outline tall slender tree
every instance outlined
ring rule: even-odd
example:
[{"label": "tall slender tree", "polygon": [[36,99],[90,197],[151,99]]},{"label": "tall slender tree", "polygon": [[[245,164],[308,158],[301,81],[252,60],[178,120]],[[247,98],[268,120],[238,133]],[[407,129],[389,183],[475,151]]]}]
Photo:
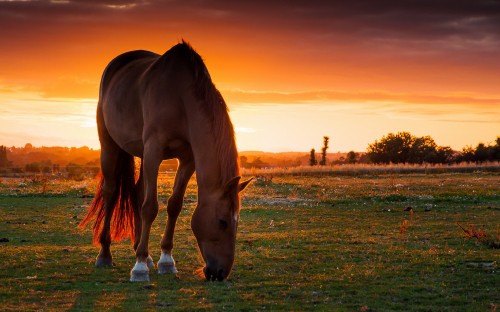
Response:
[{"label": "tall slender tree", "polygon": [[315,148],[311,149],[310,153],[310,157],[309,162],[310,166],[314,166],[317,165],[317,162],[315,154],[315,149],[313,149]]},{"label": "tall slender tree", "polygon": [[328,146],[329,142],[329,138],[328,136],[324,136],[324,138],[322,150],[322,155],[320,163],[321,166],[325,166],[327,161],[326,157],[327,153]]},{"label": "tall slender tree", "polygon": [[4,145],[0,146],[0,167],[7,167],[10,163],[7,158],[7,149]]}]

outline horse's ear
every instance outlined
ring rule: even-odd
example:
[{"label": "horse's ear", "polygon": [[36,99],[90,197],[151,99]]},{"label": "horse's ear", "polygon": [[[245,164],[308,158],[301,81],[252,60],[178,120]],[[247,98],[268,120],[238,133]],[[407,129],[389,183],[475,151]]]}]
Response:
[{"label": "horse's ear", "polygon": [[240,192],[244,190],[253,179],[253,177],[251,177],[251,178],[238,184],[238,192]]},{"label": "horse's ear", "polygon": [[238,182],[241,180],[241,176],[236,176],[227,182],[224,186],[224,194],[228,194],[235,190],[239,191],[240,192],[245,189],[248,185],[253,179],[253,177],[247,180],[240,183]]},{"label": "horse's ear", "polygon": [[235,190],[238,186],[238,184],[241,178],[241,176],[237,176],[225,183],[223,190],[224,190],[224,194],[228,194]]}]

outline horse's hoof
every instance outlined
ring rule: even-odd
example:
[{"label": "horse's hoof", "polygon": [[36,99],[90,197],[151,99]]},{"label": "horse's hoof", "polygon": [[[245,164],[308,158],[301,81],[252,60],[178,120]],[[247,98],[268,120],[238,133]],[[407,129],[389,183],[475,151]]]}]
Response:
[{"label": "horse's hoof", "polygon": [[158,273],[161,274],[167,274],[171,273],[175,274],[179,272],[178,271],[175,266],[174,264],[164,263],[158,263]]},{"label": "horse's hoof", "polygon": [[144,262],[136,262],[135,266],[134,267],[131,271],[131,275],[130,280],[132,282],[148,282],[149,280],[149,270],[146,263]]},{"label": "horse's hoof", "polygon": [[113,265],[113,263],[112,258],[104,258],[98,257],[96,260],[95,265],[97,268],[101,268],[112,267]]},{"label": "horse's hoof", "polygon": [[161,256],[157,264],[158,268],[158,273],[161,274],[165,274],[172,273],[174,274],[179,273],[178,272],[175,266],[175,262],[171,255],[162,251]]},{"label": "horse's hoof", "polygon": [[155,265],[152,257],[151,256],[150,254],[147,259],[147,267],[150,269],[154,269],[155,267]]}]

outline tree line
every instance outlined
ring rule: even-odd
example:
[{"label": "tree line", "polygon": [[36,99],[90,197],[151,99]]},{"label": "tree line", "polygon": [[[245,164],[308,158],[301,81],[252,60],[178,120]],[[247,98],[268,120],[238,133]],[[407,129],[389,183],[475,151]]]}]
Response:
[{"label": "tree line", "polygon": [[[351,151],[346,154],[329,154],[327,160],[327,151],[330,144],[329,136],[324,136],[321,154],[317,155],[315,149],[311,149],[310,154],[288,153],[293,155],[268,155],[260,151],[254,156],[240,156],[240,166],[246,168],[293,167],[308,164],[312,166],[319,165],[323,166],[328,165],[364,163],[385,164],[391,163],[398,164],[402,163],[415,164],[447,164],[464,162],[471,163],[481,163],[491,161],[500,161],[500,136],[491,144],[480,143],[475,146],[466,146],[460,151],[455,151],[448,146],[438,146],[431,136],[417,137],[408,132],[388,133],[368,146],[365,154]],[[59,147],[34,147],[29,143],[22,147],[10,147],[0,146],[0,176],[6,176],[41,173],[62,175],[75,178],[96,174],[99,170],[99,150],[93,150],[86,147],[77,148]],[[175,170],[178,164],[175,160],[162,162],[161,170]]]},{"label": "tree line", "polygon": [[369,162],[377,164],[384,163],[384,164],[391,163],[397,164],[401,163],[418,164],[428,163],[433,164],[447,164],[465,162],[483,163],[489,161],[500,161],[500,137],[497,137],[493,144],[487,145],[483,143],[479,143],[475,148],[471,146],[466,146],[460,151],[454,151],[448,146],[438,146],[432,137],[428,136],[418,137],[412,135],[408,132],[399,132],[395,134],[390,133],[378,140],[368,146],[366,155]]},{"label": "tree line", "polygon": [[38,174],[63,176],[74,179],[81,179],[86,176],[92,176],[98,173],[100,168],[99,163],[99,151],[90,149],[87,147],[74,148],[62,147],[34,147],[29,142],[23,147],[12,147],[0,146],[0,176],[18,176]]},{"label": "tree line", "polygon": [[[417,137],[408,132],[399,132],[397,133],[390,133],[368,145],[366,153],[359,153],[352,151],[348,152],[345,158],[342,158],[331,163],[332,164],[347,164],[362,163],[385,164],[391,163],[396,164],[404,163],[411,164],[446,164],[466,162],[469,163],[481,163],[491,161],[500,161],[500,137],[497,137],[493,144],[478,143],[476,147],[470,146],[466,146],[460,151],[456,151],[448,146],[441,146],[437,145],[433,138],[428,136]],[[329,137],[325,136],[322,151],[320,165],[326,165],[326,150],[328,149]],[[310,150],[309,161],[309,165],[312,166],[318,165],[315,148]]]}]

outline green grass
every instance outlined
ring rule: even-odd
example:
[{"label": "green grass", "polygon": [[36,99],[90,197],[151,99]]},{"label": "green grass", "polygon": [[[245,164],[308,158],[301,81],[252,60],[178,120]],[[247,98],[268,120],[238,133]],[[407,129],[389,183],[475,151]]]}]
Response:
[{"label": "green grass", "polygon": [[[500,303],[500,251],[465,237],[456,224],[482,226],[494,237],[500,222],[500,175],[496,173],[374,175],[359,176],[311,175],[298,176],[286,175],[273,178],[272,183],[255,183],[245,191],[238,235],[237,254],[232,274],[226,282],[207,282],[195,273],[203,264],[189,226],[190,217],[195,207],[196,185],[190,184],[184,209],[178,222],[175,239],[174,255],[180,273],[176,276],[160,276],[155,272],[150,273],[151,283],[129,283],[128,277],[135,258],[129,241],[112,244],[115,266],[110,269],[95,269],[93,265],[98,249],[91,245],[90,230],[81,231],[75,228],[84,215],[89,199],[80,198],[84,188],[93,191],[93,180],[74,183],[52,181],[43,189],[38,182],[1,181],[0,186],[0,237],[10,240],[0,244],[0,310],[13,311],[23,310],[70,311],[93,310],[148,310],[217,310],[266,311],[270,310],[369,311],[488,311]],[[150,248],[156,261],[159,255],[159,243],[166,219],[165,202],[173,182],[170,176],[160,181],[161,210],[152,230]],[[410,223],[409,213],[402,210],[410,205],[415,211]],[[400,226],[407,219],[405,235],[401,235]]]}]

